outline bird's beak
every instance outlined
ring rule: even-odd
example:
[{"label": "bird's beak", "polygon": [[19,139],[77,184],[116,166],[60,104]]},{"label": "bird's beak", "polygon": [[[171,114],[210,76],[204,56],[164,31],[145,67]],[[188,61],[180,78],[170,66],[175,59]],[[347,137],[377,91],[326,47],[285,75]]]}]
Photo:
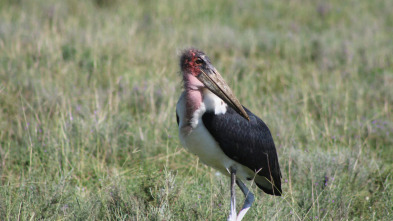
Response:
[{"label": "bird's beak", "polygon": [[[197,77],[206,87],[216,95],[219,97],[243,117],[249,121],[250,120],[248,115],[238,100],[234,95],[232,91],[228,85],[224,80],[217,70],[213,67],[211,67],[206,71],[202,70],[201,73]],[[209,72],[211,73],[206,73]]]}]

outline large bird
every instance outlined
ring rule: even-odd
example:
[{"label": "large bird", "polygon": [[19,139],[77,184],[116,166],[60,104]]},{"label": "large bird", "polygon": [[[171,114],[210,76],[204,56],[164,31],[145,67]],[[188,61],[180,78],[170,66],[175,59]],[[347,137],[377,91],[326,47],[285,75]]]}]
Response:
[{"label": "large bird", "polygon": [[[272,136],[268,128],[264,122],[246,108],[242,106],[229,87],[203,51],[191,48],[183,51],[180,60],[180,66],[184,85],[184,89],[177,104],[176,111],[177,122],[179,127],[179,137],[182,145],[190,152],[198,156],[203,163],[216,169],[222,173],[231,177],[231,208],[228,220],[241,220],[251,206],[254,200],[254,196],[243,183],[244,180],[254,180],[257,186],[266,193],[277,196],[281,196],[281,174],[277,154]],[[235,182],[239,187],[246,198],[243,206],[239,213],[236,212],[235,189]]]}]

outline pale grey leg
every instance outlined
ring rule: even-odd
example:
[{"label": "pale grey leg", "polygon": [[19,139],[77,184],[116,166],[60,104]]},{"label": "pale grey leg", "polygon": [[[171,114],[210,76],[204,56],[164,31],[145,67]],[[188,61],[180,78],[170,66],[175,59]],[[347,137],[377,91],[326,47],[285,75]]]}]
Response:
[{"label": "pale grey leg", "polygon": [[231,207],[230,214],[228,218],[228,221],[235,221],[237,220],[236,203],[236,193],[235,189],[236,177],[236,169],[230,168],[231,178],[231,203],[230,201]]},{"label": "pale grey leg", "polygon": [[241,180],[236,180],[236,182],[239,187],[243,193],[245,197],[245,201],[242,208],[237,216],[237,221],[241,221],[244,216],[248,210],[249,210],[251,206],[254,201],[254,196],[245,185]]}]

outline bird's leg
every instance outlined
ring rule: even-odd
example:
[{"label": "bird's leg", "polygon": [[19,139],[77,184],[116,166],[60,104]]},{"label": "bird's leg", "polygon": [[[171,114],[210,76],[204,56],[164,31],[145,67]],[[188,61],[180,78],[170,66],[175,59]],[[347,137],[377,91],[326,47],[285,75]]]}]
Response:
[{"label": "bird's leg", "polygon": [[254,196],[245,185],[242,181],[238,179],[236,182],[239,187],[243,193],[245,197],[245,201],[242,208],[237,216],[237,221],[241,221],[244,216],[246,213],[250,208],[254,200]]},{"label": "bird's leg", "polygon": [[232,168],[230,168],[231,178],[231,201],[230,203],[231,207],[230,214],[228,218],[228,221],[235,221],[237,220],[236,203],[236,193],[235,189],[236,177],[236,169]]}]

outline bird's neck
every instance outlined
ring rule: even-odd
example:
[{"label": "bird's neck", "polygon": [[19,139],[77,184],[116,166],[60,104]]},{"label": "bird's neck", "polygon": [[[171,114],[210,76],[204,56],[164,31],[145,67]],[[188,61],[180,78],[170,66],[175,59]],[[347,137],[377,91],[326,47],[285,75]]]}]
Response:
[{"label": "bird's neck", "polygon": [[186,88],[185,93],[186,91],[186,111],[187,117],[190,121],[194,113],[199,109],[202,103],[203,99],[203,97],[201,89],[196,89]]},{"label": "bird's neck", "polygon": [[194,76],[191,74],[182,75],[184,76],[184,84],[186,103],[186,117],[189,122],[193,117],[193,114],[201,107],[203,100],[203,89],[204,85]]},{"label": "bird's neck", "polygon": [[184,83],[186,103],[186,118],[188,122],[192,125],[194,121],[196,121],[203,115],[205,111],[212,111],[216,114],[225,114],[227,110],[227,104],[222,100],[210,91],[195,77],[191,74],[189,74],[184,76]]},{"label": "bird's neck", "polygon": [[207,111],[213,111],[217,115],[221,114],[225,114],[228,108],[226,103],[206,88],[192,89],[188,88],[190,89],[186,89],[185,95],[186,99],[186,117],[191,123],[193,120],[197,120]]}]

